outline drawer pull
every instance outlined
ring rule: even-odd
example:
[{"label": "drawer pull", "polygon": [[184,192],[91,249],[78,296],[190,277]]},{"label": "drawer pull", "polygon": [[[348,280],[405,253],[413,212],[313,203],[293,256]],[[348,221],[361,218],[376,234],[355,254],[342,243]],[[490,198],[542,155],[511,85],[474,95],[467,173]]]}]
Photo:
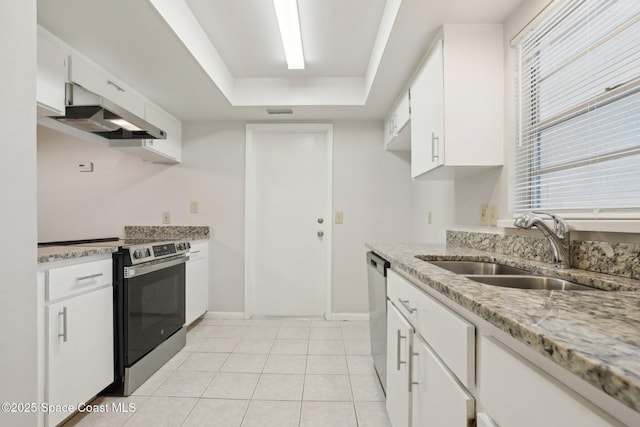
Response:
[{"label": "drawer pull", "polygon": [[108,79],[107,84],[114,86],[118,91],[125,92],[125,90],[120,86],[111,80],[109,80]]},{"label": "drawer pull", "polygon": [[90,275],[86,276],[78,277],[76,279],[77,282],[84,280],[87,280],[96,278],[104,275],[102,274],[104,273],[98,273]]},{"label": "drawer pull", "polygon": [[201,252],[200,250],[195,250],[197,251],[191,251],[190,254],[197,254]]},{"label": "drawer pull", "polygon": [[63,338],[63,342],[67,342],[67,307],[63,307],[62,311],[58,313],[59,316],[62,315],[63,320],[63,332],[58,334],[58,337],[62,337]]},{"label": "drawer pull", "polygon": [[400,298],[398,298],[398,300],[404,307],[406,309],[411,313],[415,312],[418,309],[409,306],[409,300],[403,300]]},{"label": "drawer pull", "polygon": [[439,137],[436,136],[435,133],[432,133],[432,162],[440,161],[439,160],[439,154],[436,154],[437,151],[438,153],[440,148],[436,149],[436,143],[439,144]]},{"label": "drawer pull", "polygon": [[401,361],[401,341],[402,339],[406,339],[407,337],[401,335],[401,330],[397,330],[397,369],[399,372],[401,368],[401,364],[406,364],[406,361]]}]

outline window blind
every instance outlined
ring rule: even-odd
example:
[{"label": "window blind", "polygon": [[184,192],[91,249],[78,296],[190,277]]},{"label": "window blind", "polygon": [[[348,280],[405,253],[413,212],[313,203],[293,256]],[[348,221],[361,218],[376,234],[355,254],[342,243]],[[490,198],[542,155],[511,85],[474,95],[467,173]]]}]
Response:
[{"label": "window blind", "polygon": [[577,212],[631,211],[640,214],[640,0],[560,0],[553,10],[524,34],[514,47],[516,58],[517,135],[515,151],[514,210],[518,212],[541,209],[570,213]]}]

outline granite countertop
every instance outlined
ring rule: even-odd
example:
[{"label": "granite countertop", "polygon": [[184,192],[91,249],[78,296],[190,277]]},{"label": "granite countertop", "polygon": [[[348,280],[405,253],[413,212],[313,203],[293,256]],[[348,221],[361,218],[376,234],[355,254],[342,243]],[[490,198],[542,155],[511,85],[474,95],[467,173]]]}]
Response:
[{"label": "granite countertop", "polygon": [[197,240],[210,239],[210,226],[125,226],[124,231],[125,237],[129,239],[152,239],[181,240]]},{"label": "granite countertop", "polygon": [[106,242],[103,246],[98,247],[92,246],[56,246],[42,247],[38,248],[38,263],[44,263],[97,255],[110,254],[117,250],[117,246],[107,246]]},{"label": "granite countertop", "polygon": [[[547,264],[506,255],[458,247],[437,245],[366,244],[370,249],[390,261],[393,269],[405,272],[417,281],[417,286],[432,288],[463,307],[479,316],[564,368],[636,411],[640,411],[640,281],[576,269],[558,270]],[[466,259],[501,263],[603,289],[610,292],[525,290],[484,285],[430,264],[415,256],[421,255],[426,260],[445,260]]]},{"label": "granite countertop", "polygon": [[[147,239],[170,240],[185,240],[190,241],[210,239],[210,227],[206,226],[124,226],[125,239]],[[47,246],[38,248],[38,263],[43,263],[104,254],[110,254],[116,251],[118,246],[127,243],[123,240],[94,243],[84,245],[80,244],[71,246]]]}]

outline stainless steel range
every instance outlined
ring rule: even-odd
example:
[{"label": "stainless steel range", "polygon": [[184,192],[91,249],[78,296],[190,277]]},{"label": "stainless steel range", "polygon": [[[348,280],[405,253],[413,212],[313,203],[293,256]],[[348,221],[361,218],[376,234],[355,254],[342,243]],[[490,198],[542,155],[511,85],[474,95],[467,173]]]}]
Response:
[{"label": "stainless steel range", "polygon": [[185,313],[185,263],[189,258],[190,243],[167,241],[163,242],[127,241],[113,255],[114,299],[115,373],[114,383],[105,390],[105,394],[115,394],[128,396],[165,363],[185,346],[186,340]]}]

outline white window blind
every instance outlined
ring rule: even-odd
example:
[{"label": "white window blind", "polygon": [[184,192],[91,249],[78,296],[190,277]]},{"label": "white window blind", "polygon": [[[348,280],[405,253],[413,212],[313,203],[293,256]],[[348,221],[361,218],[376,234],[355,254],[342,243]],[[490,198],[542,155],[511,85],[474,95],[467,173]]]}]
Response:
[{"label": "white window blind", "polygon": [[609,212],[631,211],[640,215],[640,0],[560,0],[554,9],[531,28],[515,45],[517,86],[517,134],[515,152],[515,212],[544,209],[559,212]]}]

